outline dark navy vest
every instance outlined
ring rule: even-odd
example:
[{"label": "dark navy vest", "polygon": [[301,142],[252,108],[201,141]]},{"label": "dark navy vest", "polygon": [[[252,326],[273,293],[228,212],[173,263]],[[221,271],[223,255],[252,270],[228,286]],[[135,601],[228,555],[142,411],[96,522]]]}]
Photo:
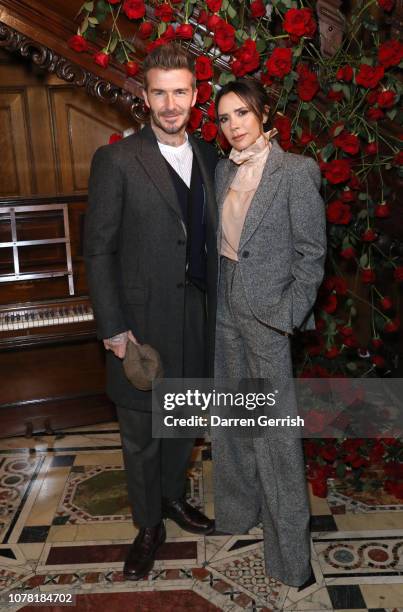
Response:
[{"label": "dark navy vest", "polygon": [[186,278],[198,286],[205,289],[206,267],[206,252],[205,248],[206,238],[206,222],[204,188],[201,173],[195,155],[193,155],[190,189],[176,171],[172,167],[167,160],[165,160],[174,184],[181,209],[183,220],[186,226],[187,232],[186,267]]}]

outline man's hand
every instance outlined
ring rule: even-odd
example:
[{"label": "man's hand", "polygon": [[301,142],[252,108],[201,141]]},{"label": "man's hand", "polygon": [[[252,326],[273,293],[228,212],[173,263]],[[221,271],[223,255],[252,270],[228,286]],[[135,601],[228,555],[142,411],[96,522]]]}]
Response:
[{"label": "man's hand", "polygon": [[133,335],[131,331],[123,332],[117,335],[107,339],[103,339],[104,346],[106,350],[111,350],[117,358],[124,359],[126,351],[127,342],[130,340],[136,344],[138,344],[137,340]]}]

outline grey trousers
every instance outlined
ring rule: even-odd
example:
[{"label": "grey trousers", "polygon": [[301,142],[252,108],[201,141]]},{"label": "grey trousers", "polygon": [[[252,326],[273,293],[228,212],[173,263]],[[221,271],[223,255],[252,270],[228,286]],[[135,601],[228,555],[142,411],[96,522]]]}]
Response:
[{"label": "grey trousers", "polygon": [[[175,439],[165,438],[161,439],[152,437],[152,412],[142,412],[117,406],[118,415],[129,498],[134,522],[140,527],[153,527],[161,521],[161,501],[162,497],[172,500],[180,498],[185,494],[186,474],[188,465],[194,444],[194,440],[189,438]],[[206,358],[205,342],[206,334],[206,316],[205,293],[193,285],[187,285],[185,291],[184,352],[183,377],[188,378],[201,378],[205,376]]]},{"label": "grey trousers", "polygon": [[[265,564],[267,574],[289,585],[298,587],[310,577],[310,556],[309,509],[301,439],[285,433],[276,434],[275,438],[264,430],[262,437],[250,436],[239,437],[225,433],[212,433],[212,448],[214,472],[215,507],[216,528],[220,531],[236,534],[246,533],[261,521],[263,525]],[[222,257],[218,301],[216,339],[215,374],[217,378],[259,378],[268,379],[274,388],[292,378],[292,369],[289,338],[258,321],[250,310],[244,290],[238,264]],[[279,416],[293,415],[297,413],[293,385],[287,386],[288,391],[276,411],[281,410]]]}]

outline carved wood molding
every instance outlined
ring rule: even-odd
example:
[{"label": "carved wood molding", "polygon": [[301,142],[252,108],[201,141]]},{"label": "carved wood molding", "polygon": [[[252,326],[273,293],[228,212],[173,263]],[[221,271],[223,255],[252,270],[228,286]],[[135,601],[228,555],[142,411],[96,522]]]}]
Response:
[{"label": "carved wood molding", "polygon": [[27,37],[4,23],[0,21],[0,47],[29,59],[40,68],[54,74],[59,78],[73,85],[84,88],[88,94],[107,104],[114,104],[125,112],[130,114],[138,123],[144,123],[145,117],[143,106],[143,100],[130,92],[117,86],[106,80],[101,78],[68,59],[59,55],[49,48]]}]

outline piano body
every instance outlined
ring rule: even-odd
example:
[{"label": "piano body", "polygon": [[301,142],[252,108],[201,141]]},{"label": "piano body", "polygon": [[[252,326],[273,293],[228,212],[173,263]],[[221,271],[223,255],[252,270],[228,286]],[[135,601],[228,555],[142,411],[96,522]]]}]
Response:
[{"label": "piano body", "polygon": [[115,419],[115,410],[105,394],[104,363],[104,348],[96,338],[94,318],[87,292],[82,251],[83,225],[86,203],[82,195],[19,198],[4,198],[0,200],[0,437],[22,434],[29,435],[42,431],[52,432],[57,429]]}]

